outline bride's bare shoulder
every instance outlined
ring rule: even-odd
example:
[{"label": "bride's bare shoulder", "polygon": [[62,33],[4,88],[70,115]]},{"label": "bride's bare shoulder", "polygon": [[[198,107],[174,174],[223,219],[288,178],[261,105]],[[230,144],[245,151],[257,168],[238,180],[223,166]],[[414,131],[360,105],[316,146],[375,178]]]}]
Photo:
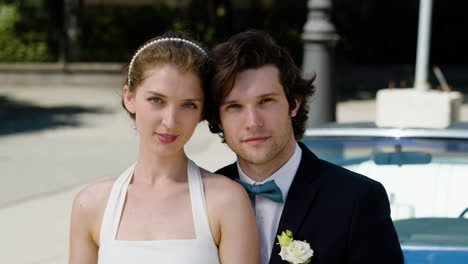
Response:
[{"label": "bride's bare shoulder", "polygon": [[84,234],[88,233],[92,238],[95,244],[99,245],[100,238],[99,237],[101,224],[105,209],[107,205],[107,201],[111,192],[113,185],[115,182],[116,178],[112,178],[110,179],[106,179],[86,186],[78,192],[73,201],[71,217],[70,235],[73,237],[79,237],[79,234]]},{"label": "bride's bare shoulder", "polygon": [[87,185],[78,192],[73,201],[73,209],[74,213],[81,215],[85,215],[89,217],[95,217],[102,214],[113,186],[117,178],[108,178],[110,179],[105,179],[92,184]]},{"label": "bride's bare shoulder", "polygon": [[207,171],[203,169],[201,169],[205,192],[205,194],[208,198],[210,196],[220,202],[231,202],[234,200],[245,200],[247,194],[244,188],[240,184],[229,178],[223,175],[219,174],[215,174]]}]

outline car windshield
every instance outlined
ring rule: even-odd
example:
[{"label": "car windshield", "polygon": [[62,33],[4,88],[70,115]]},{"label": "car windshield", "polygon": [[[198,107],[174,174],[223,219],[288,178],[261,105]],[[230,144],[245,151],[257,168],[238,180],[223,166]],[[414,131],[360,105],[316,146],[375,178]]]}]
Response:
[{"label": "car windshield", "polygon": [[432,138],[416,138],[352,137],[320,137],[316,136],[302,140],[315,154],[321,158],[367,176],[380,182],[385,186],[388,195],[391,208],[391,214],[401,242],[407,244],[421,245],[458,246],[468,246],[468,140]]}]

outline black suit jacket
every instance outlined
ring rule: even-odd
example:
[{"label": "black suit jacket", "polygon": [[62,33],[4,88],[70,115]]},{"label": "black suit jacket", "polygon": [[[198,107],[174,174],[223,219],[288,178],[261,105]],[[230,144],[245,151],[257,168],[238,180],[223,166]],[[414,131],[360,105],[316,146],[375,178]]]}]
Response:
[{"label": "black suit jacket", "polygon": [[[302,143],[298,142],[302,150],[302,155],[300,164],[287,196],[277,231],[277,235],[286,230],[292,230],[294,239],[306,240],[314,251],[311,264],[357,263],[384,264],[396,264],[403,263],[402,251],[391,219],[388,198],[384,187],[378,182],[338,166],[319,159]],[[239,177],[236,164],[235,163],[220,169],[217,173],[222,174],[234,179]],[[279,255],[280,249],[276,239],[270,258],[270,264],[277,264],[284,263]]]}]

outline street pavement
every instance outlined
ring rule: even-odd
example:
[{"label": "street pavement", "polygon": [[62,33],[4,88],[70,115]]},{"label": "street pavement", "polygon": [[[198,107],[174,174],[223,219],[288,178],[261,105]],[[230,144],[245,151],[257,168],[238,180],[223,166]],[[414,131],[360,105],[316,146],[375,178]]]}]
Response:
[{"label": "street pavement", "polygon": [[[0,188],[0,249],[0,264],[57,264],[66,263],[68,258],[68,238],[70,213],[73,197],[86,185],[106,178],[118,176],[123,170],[135,161],[138,141],[133,122],[120,105],[120,87],[110,88],[104,84],[96,87],[78,85],[39,85],[0,85],[0,168],[2,172]],[[186,148],[187,155],[199,165],[213,171],[233,161],[236,157],[220,140],[218,136],[210,133],[205,122],[201,122]],[[375,102],[371,100],[342,102],[337,105],[337,122],[363,121],[373,121],[375,117]],[[462,119],[468,122],[468,104],[462,108]]]}]

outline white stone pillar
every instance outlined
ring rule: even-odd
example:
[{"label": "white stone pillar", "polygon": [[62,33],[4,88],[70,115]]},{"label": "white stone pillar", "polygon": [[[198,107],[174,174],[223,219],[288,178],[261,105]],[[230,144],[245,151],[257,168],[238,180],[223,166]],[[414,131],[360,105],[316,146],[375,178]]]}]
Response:
[{"label": "white stone pillar", "polygon": [[335,121],[335,108],[336,102],[333,81],[334,62],[333,57],[333,49],[338,38],[334,25],[330,22],[330,11],[332,7],[331,0],[308,0],[308,6],[309,10],[308,19],[304,26],[304,31],[302,37],[304,41],[304,52],[302,70],[303,77],[309,78],[314,72],[317,76],[315,83],[316,92],[309,104],[309,117],[307,127],[326,122]]}]

